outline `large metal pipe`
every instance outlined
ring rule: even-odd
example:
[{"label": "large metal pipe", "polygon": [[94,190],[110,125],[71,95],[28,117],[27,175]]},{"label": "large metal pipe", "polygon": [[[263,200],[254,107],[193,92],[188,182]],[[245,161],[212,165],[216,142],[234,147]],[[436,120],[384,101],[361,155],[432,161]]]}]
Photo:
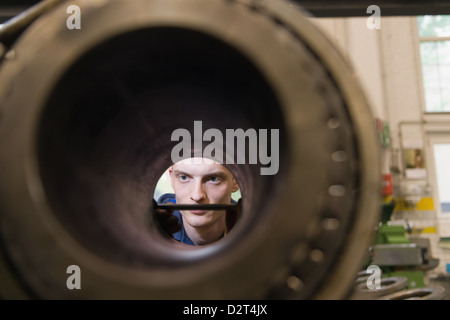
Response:
[{"label": "large metal pipe", "polygon": [[[351,293],[354,277],[365,260],[380,213],[381,178],[378,143],[369,106],[349,64],[325,36],[307,19],[308,13],[287,1],[166,0],[81,0],[73,3],[63,2],[40,16],[21,33],[0,65],[0,224],[1,250],[0,295],[6,298],[82,299],[344,299]],[[204,128],[280,129],[279,173],[272,175],[260,175],[260,165],[226,164],[239,181],[242,194],[242,210],[240,222],[225,239],[205,247],[181,248],[166,240],[160,232],[151,213],[153,192],[160,176],[171,163],[171,133],[178,128],[192,129],[195,120],[201,120]],[[66,285],[69,265],[81,267],[82,290],[69,290]],[[67,29],[69,4],[77,4],[81,10],[81,29]]]}]

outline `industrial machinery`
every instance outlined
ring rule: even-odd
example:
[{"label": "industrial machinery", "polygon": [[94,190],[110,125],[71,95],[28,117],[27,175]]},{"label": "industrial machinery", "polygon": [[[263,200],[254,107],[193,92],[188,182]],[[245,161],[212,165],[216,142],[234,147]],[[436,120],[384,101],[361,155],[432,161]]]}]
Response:
[{"label": "industrial machinery", "polygon": [[383,206],[382,218],[374,242],[370,250],[370,264],[378,265],[383,271],[384,276],[388,277],[393,276],[404,276],[408,278],[408,288],[411,289],[424,287],[424,272],[438,266],[439,260],[431,256],[429,241],[428,239],[417,237],[411,237],[412,227],[407,221],[400,221],[397,223],[393,223],[390,218],[395,207],[395,202]]},{"label": "industrial machinery", "polygon": [[[365,260],[379,217],[381,178],[378,142],[369,106],[350,65],[327,38],[308,19],[308,13],[295,3],[279,0],[82,0],[76,1],[46,0],[3,25],[1,29],[0,102],[0,297],[10,299],[344,299],[348,297],[356,274]],[[279,171],[273,175],[260,175],[260,164],[228,164],[241,187],[242,199],[241,220],[227,237],[212,246],[181,249],[168,242],[159,231],[152,213],[152,196],[158,179],[171,163],[172,132],[180,127],[190,131],[195,120],[201,120],[204,128],[229,129],[279,129]],[[73,269],[80,272],[81,288],[73,288],[68,285]],[[81,18],[79,26],[71,20],[78,13]]]},{"label": "industrial machinery", "polygon": [[[443,300],[447,294],[444,288],[440,286],[425,286],[425,272],[438,266],[439,260],[432,257],[429,239],[411,235],[412,227],[408,221],[392,221],[391,216],[395,208],[395,201],[384,202],[381,218],[374,241],[369,250],[368,258],[363,270],[358,273],[354,285],[354,292],[351,299],[360,300],[369,300],[373,299],[388,300],[405,300],[409,299],[422,300]],[[374,287],[375,281],[379,281],[378,287]]]}]

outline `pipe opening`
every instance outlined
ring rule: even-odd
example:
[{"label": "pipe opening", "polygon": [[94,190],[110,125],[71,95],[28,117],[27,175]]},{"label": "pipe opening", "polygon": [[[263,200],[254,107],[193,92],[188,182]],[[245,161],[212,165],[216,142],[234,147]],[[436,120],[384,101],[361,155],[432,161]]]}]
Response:
[{"label": "pipe opening", "polygon": [[[231,46],[205,33],[179,28],[160,27],[132,31],[114,37],[97,45],[84,54],[65,71],[46,100],[38,130],[38,159],[41,178],[47,197],[54,214],[61,223],[80,244],[104,258],[124,265],[140,267],[182,267],[206,258],[242,241],[266,213],[270,203],[266,199],[279,193],[287,159],[286,136],[282,113],[276,95],[264,76],[246,56]],[[172,141],[171,136],[175,129],[185,128],[194,137],[194,121],[201,121],[203,131],[214,128],[224,132],[228,129],[268,129],[279,129],[279,171],[273,175],[260,175],[261,164],[248,164],[224,163],[239,182],[243,200],[242,222],[231,237],[212,249],[192,248],[190,256],[175,246],[167,243],[156,227],[151,208],[155,189],[159,178],[172,163],[171,152],[178,141]],[[212,142],[202,141],[202,150]]]}]

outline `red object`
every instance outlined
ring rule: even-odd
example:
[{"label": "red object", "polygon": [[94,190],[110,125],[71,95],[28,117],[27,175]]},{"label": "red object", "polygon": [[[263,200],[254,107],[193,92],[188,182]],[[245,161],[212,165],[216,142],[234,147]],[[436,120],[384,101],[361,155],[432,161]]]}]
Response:
[{"label": "red object", "polygon": [[392,175],[390,174],[383,174],[383,183],[382,192],[383,196],[388,196],[393,194],[393,188]]}]

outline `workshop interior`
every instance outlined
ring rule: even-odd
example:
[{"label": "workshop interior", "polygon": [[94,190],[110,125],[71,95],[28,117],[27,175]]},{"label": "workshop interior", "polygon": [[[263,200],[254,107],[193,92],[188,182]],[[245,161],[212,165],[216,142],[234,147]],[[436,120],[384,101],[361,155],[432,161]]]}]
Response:
[{"label": "workshop interior", "polygon": [[[366,1],[208,0],[7,0],[0,5],[0,300],[60,299],[211,300],[450,300],[450,5],[444,1]],[[278,140],[270,143],[277,169],[269,173],[267,161],[231,161],[228,167],[239,184],[240,219],[226,237],[209,246],[181,247],[166,239],[153,214],[154,199],[171,190],[167,175],[176,143],[172,133],[181,129],[196,137],[200,122],[202,132],[224,132],[240,128],[261,134],[276,131]],[[252,142],[263,160],[261,137]],[[205,139],[200,147],[206,150],[211,139]]]}]

